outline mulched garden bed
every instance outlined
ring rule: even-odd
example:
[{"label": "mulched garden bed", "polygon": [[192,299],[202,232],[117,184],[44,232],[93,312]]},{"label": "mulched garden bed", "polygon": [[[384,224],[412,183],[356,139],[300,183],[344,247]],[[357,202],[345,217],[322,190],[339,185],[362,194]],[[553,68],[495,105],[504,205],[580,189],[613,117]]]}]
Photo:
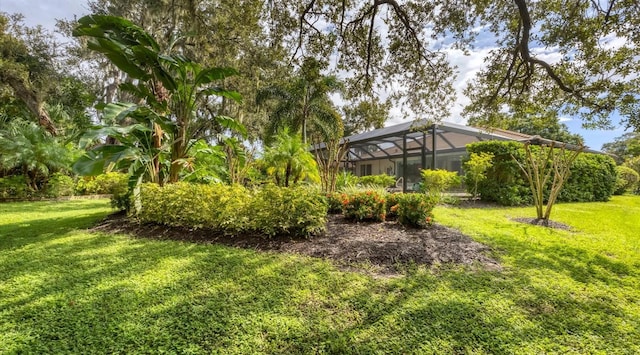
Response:
[{"label": "mulched garden bed", "polygon": [[230,236],[205,229],[193,229],[170,227],[152,224],[141,224],[128,218],[123,214],[114,214],[99,223],[91,230],[114,233],[128,233],[138,237],[165,240],[177,240],[204,243],[212,243],[248,249],[265,250],[300,254],[334,260],[338,265],[349,268],[361,268],[364,264],[371,273],[392,274],[411,264],[430,266],[447,263],[477,266],[490,270],[500,270],[500,264],[487,255],[490,251],[489,247],[474,241],[469,237],[455,230],[438,225],[425,229],[406,228],[394,221],[378,223],[357,223],[346,220],[342,215],[329,215],[326,234],[310,239],[293,239],[289,237],[279,237],[267,239],[257,235],[246,234]]},{"label": "mulched garden bed", "polygon": [[535,218],[514,218],[513,220],[517,222],[528,224],[556,229],[567,230],[571,231],[571,227],[565,224],[558,222],[550,220],[541,219]]}]

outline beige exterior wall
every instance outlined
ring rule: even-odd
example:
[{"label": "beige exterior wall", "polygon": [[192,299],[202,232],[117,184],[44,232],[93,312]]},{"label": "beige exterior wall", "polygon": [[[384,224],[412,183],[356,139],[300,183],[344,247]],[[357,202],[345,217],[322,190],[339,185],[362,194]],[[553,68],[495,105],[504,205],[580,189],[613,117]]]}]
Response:
[{"label": "beige exterior wall", "polygon": [[371,175],[387,174],[395,176],[396,171],[395,170],[395,166],[394,162],[387,159],[383,159],[379,160],[372,160],[361,162],[356,162],[355,167],[355,175],[357,176],[370,175],[368,174],[362,174],[362,165],[371,165]]}]

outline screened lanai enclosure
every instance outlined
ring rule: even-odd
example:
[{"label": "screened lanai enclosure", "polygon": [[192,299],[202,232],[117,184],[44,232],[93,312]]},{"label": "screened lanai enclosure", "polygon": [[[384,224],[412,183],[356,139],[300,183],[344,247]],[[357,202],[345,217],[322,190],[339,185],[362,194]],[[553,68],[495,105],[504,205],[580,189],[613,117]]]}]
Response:
[{"label": "screened lanai enclosure", "polygon": [[350,136],[343,139],[348,142],[349,150],[342,163],[345,170],[350,171],[358,176],[385,174],[395,176],[398,182],[398,186],[404,191],[416,190],[421,178],[420,169],[443,169],[462,173],[462,162],[467,153],[465,148],[467,144],[485,140],[495,140],[530,141],[535,137],[521,133],[497,129],[489,131],[473,127],[445,122],[430,125],[426,122],[408,122],[400,124]]}]

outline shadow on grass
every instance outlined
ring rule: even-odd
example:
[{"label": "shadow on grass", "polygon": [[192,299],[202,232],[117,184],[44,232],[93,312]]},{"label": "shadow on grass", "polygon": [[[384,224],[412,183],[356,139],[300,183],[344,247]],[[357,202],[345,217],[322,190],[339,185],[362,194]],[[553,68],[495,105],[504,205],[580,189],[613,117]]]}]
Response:
[{"label": "shadow on grass", "polygon": [[[635,321],[602,292],[597,299],[575,291],[576,285],[630,272],[620,265],[574,249],[532,248],[546,257],[526,256],[516,263],[519,269],[505,272],[470,272],[464,269],[445,267],[438,272],[419,270],[399,279],[377,280],[362,275],[337,271],[330,263],[306,257],[257,252],[212,245],[200,245],[171,241],[153,241],[76,230],[97,215],[89,215],[65,221],[43,220],[28,221],[38,233],[16,232],[15,244],[0,249],[0,353],[130,353],[134,352],[205,353],[219,352],[232,353],[468,353],[631,351],[639,347],[638,329],[621,329],[620,323]],[[531,269],[571,275],[575,280],[566,288],[558,288],[528,274]],[[513,244],[509,250],[526,250],[532,246]]]},{"label": "shadow on grass", "polygon": [[57,212],[76,211],[80,209],[90,209],[103,207],[109,204],[108,200],[102,199],[89,200],[79,199],[80,200],[58,201],[54,200],[50,201],[36,201],[22,202],[0,203],[0,213],[29,214],[36,213]]},{"label": "shadow on grass", "polygon": [[98,220],[105,217],[107,213],[101,212],[88,212],[87,214],[76,216],[61,218],[45,218],[19,221],[15,223],[0,225],[0,250],[7,248],[14,248],[22,246],[29,243],[36,243],[47,240],[48,238],[58,236],[74,230],[85,229],[93,225]]}]

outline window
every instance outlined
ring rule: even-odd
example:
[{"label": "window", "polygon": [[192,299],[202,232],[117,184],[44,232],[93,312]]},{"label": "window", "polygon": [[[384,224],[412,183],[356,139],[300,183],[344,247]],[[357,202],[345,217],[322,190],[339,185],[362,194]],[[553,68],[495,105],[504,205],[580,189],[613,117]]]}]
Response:
[{"label": "window", "polygon": [[360,176],[367,176],[372,174],[372,164],[362,164],[360,167]]}]

